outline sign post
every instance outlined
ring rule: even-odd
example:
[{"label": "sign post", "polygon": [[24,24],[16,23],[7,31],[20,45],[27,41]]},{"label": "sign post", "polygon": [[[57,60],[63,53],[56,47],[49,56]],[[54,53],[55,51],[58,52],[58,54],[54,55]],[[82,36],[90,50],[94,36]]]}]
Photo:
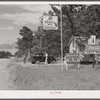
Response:
[{"label": "sign post", "polygon": [[68,64],[75,64],[76,66],[76,63],[79,69],[80,67],[80,54],[78,53],[66,53],[65,59],[66,69],[67,71],[68,67],[67,69]]},{"label": "sign post", "polygon": [[[96,66],[98,66],[98,52],[100,52],[100,45],[86,45],[86,52],[90,54],[94,54],[96,55]],[[94,62],[95,58],[93,58],[93,69],[94,67]],[[92,56],[95,57],[94,55]]]},{"label": "sign post", "polygon": [[94,69],[95,63],[95,57],[93,53],[92,56],[92,63]]},{"label": "sign post", "polygon": [[98,55],[96,51],[96,68],[98,65]]},{"label": "sign post", "polygon": [[[45,15],[44,17],[43,15],[43,29],[46,30],[58,30],[58,16]],[[61,38],[61,61],[62,71],[63,69],[63,45],[62,32],[62,4],[60,4],[60,24]]]}]

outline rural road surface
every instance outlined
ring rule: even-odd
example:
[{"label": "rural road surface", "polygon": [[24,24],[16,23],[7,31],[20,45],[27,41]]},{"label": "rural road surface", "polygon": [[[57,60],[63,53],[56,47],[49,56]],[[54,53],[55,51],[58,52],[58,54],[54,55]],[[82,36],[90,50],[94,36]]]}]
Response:
[{"label": "rural road surface", "polygon": [[9,82],[8,77],[9,73],[9,69],[6,68],[8,67],[6,67],[9,62],[10,59],[0,59],[0,90],[9,90],[8,86],[9,84],[8,80]]}]

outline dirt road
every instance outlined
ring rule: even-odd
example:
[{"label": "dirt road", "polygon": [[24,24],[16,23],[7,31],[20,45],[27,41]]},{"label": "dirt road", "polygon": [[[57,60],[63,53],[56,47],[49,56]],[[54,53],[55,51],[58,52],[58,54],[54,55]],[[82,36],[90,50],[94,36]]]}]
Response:
[{"label": "dirt road", "polygon": [[0,59],[0,90],[8,90],[9,88],[8,87],[9,83],[8,79],[9,73],[9,69],[6,67],[9,62],[10,59]]}]

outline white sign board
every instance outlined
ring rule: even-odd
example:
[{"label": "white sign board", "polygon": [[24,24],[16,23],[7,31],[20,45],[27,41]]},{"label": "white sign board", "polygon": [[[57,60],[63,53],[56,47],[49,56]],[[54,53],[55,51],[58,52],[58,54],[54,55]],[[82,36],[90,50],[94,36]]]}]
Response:
[{"label": "white sign board", "polygon": [[47,16],[43,16],[43,29],[48,30],[58,30],[58,17],[56,16],[51,16],[47,15],[49,16],[45,15]]},{"label": "white sign board", "polygon": [[91,53],[98,52],[99,54],[100,50],[100,45],[86,45],[86,50],[84,50],[88,53]]},{"label": "white sign board", "polygon": [[78,57],[80,57],[79,54],[80,53],[66,53],[66,62],[69,63],[79,63],[80,62],[80,58]]}]

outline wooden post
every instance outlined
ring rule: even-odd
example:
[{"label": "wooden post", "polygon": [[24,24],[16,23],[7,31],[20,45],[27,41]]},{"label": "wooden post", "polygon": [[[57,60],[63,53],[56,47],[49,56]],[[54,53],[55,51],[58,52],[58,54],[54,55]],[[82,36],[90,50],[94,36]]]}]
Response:
[{"label": "wooden post", "polygon": [[78,68],[80,68],[80,63],[78,63]]},{"label": "wooden post", "polygon": [[94,69],[95,61],[94,57],[95,57],[93,53],[92,58],[92,64]]},{"label": "wooden post", "polygon": [[66,71],[68,66],[68,65],[66,61]]},{"label": "wooden post", "polygon": [[45,59],[45,64],[49,63],[48,62],[47,60],[48,58],[48,54],[46,52]]},{"label": "wooden post", "polygon": [[78,58],[79,63],[78,61],[78,68],[80,68],[80,59],[82,58],[82,54],[81,53],[77,53],[79,54],[77,60]]},{"label": "wooden post", "polygon": [[98,66],[98,55],[96,51],[96,69]]},{"label": "wooden post", "polygon": [[66,55],[67,56],[66,54],[64,60],[66,70],[67,70],[67,66],[68,66],[66,59]]}]

